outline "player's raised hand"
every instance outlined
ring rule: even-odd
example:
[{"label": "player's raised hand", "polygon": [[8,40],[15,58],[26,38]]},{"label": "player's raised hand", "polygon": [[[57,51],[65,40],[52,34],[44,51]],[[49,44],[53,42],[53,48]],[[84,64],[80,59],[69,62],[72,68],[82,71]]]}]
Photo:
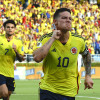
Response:
[{"label": "player's raised hand", "polygon": [[61,31],[59,30],[54,30],[53,33],[52,37],[55,39],[59,39],[61,36]]},{"label": "player's raised hand", "polygon": [[17,49],[16,51],[16,46],[13,42],[12,48],[13,48],[16,53]]}]

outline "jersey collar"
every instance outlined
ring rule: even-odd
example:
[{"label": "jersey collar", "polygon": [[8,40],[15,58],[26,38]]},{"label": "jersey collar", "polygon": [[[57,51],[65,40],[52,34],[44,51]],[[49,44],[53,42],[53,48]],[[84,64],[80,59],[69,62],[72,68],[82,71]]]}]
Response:
[{"label": "jersey collar", "polygon": [[69,38],[66,44],[64,45],[58,40],[55,41],[58,43],[60,44],[58,45],[69,46],[71,43],[71,32],[69,32]]}]

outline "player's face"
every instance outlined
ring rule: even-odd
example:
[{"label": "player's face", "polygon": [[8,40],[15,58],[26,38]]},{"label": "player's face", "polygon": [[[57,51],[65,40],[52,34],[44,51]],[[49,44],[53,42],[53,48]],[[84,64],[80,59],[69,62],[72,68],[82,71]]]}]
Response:
[{"label": "player's face", "polygon": [[72,19],[71,18],[71,14],[69,12],[65,11],[63,13],[62,11],[59,15],[58,19],[57,20],[57,24],[56,24],[58,29],[63,30],[67,30],[68,32],[71,28]]},{"label": "player's face", "polygon": [[4,28],[6,32],[7,35],[13,35],[15,31],[15,27],[14,24],[9,23],[7,24],[6,24],[5,28]]}]

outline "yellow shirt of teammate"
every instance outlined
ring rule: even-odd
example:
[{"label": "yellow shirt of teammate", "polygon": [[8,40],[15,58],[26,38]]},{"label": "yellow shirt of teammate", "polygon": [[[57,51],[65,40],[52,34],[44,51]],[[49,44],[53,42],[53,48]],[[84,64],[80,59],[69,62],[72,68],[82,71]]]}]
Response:
[{"label": "yellow shirt of teammate", "polygon": [[1,35],[0,38],[0,74],[8,77],[12,77],[13,79],[14,75],[14,69],[13,64],[16,56],[15,52],[12,47],[13,42],[16,46],[17,48],[17,50],[22,56],[24,53],[22,49],[23,49],[23,48],[21,40],[18,39],[13,37],[13,38],[9,43],[7,40],[5,36],[6,35]]}]

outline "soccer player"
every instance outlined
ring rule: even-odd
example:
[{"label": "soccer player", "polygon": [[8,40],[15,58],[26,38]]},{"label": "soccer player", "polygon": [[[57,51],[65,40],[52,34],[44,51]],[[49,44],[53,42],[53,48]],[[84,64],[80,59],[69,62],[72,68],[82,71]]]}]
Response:
[{"label": "soccer player", "polygon": [[24,60],[24,55],[23,48],[21,40],[18,39],[14,37],[14,32],[16,28],[16,24],[15,24],[14,20],[6,20],[8,21],[4,22],[3,26],[4,26],[5,33],[4,35],[0,35],[0,98],[3,98],[3,100],[9,100],[10,94],[11,96],[12,90],[13,92],[15,87],[14,74],[14,64],[16,56],[17,58],[20,62],[23,60]]},{"label": "soccer player", "polygon": [[85,86],[85,90],[87,87],[88,89],[93,88],[93,82],[91,78],[91,59],[90,54],[84,40],[81,36],[73,34],[70,32],[71,28],[71,24],[72,20],[71,16],[71,12],[69,9],[65,8],[60,8],[59,10],[58,8],[54,14],[54,17],[53,17],[56,28],[52,33],[46,34],[41,37],[37,45],[38,48],[34,51],[33,55],[34,59],[37,62],[41,62],[43,59],[43,68],[44,76],[41,80],[40,87],[40,100],[75,100],[75,96],[77,95],[79,88],[79,84],[80,84],[78,71],[77,60],[78,54],[81,54],[83,57],[86,73],[85,78],[85,83],[84,81]]}]

